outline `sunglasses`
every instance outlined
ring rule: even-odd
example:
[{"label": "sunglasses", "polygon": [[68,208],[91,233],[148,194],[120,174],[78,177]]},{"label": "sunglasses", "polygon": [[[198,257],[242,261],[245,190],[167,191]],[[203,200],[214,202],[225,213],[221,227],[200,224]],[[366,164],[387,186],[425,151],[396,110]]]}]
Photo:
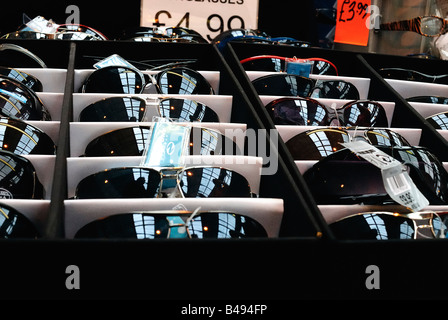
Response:
[{"label": "sunglasses", "polygon": [[446,227],[445,223],[437,213],[433,212],[401,213],[391,212],[367,212],[346,217],[328,225],[337,240],[388,240],[411,239],[446,238]]},{"label": "sunglasses", "polygon": [[42,92],[43,90],[43,86],[39,79],[32,75],[14,68],[2,67],[0,65],[0,76],[12,79],[24,85],[30,89],[35,92]]},{"label": "sunglasses", "polygon": [[341,80],[317,80],[296,75],[280,73],[263,76],[252,81],[252,83],[256,91],[260,95],[296,96],[303,97],[324,98],[355,100],[359,100],[360,96],[356,86],[349,82]]},{"label": "sunglasses", "polygon": [[448,130],[448,112],[442,112],[431,116],[427,118],[426,119],[430,125],[436,129],[441,130]]},{"label": "sunglasses", "polygon": [[446,24],[446,20],[440,17],[436,16],[419,16],[412,19],[398,21],[387,23],[380,24],[380,30],[397,31],[411,31],[427,37],[435,37],[441,35],[445,30]]},{"label": "sunglasses", "polygon": [[[279,56],[271,55],[261,55],[247,58],[240,61],[245,71],[256,71],[279,72],[284,72],[286,69],[286,62],[289,58]],[[327,75],[339,75],[336,66],[331,62],[325,59],[317,58],[306,58],[305,60],[313,61],[314,62],[312,70],[312,74]]]},{"label": "sunglasses", "polygon": [[[304,178],[314,197],[319,204],[396,204],[385,191],[381,170],[346,148],[335,152],[324,158],[303,174]],[[394,147],[376,146],[377,148],[405,165],[410,177],[420,191],[431,204],[446,204],[448,199],[448,174],[439,160],[427,149],[423,147],[398,146]],[[397,188],[404,187],[403,182],[396,179]]]},{"label": "sunglasses", "polygon": [[35,239],[41,237],[40,233],[37,230],[33,223],[23,214],[18,211],[12,207],[5,204],[0,204],[0,239]]},{"label": "sunglasses", "polygon": [[159,117],[168,118],[186,122],[219,122],[219,117],[213,110],[204,104],[194,100],[175,98],[165,98],[149,100],[138,97],[112,97],[103,99],[91,104],[82,110],[79,116],[79,121],[84,122],[119,121],[128,122],[140,122],[145,121],[148,104],[156,104]]},{"label": "sunglasses", "polygon": [[384,78],[395,79],[400,80],[413,81],[433,83],[444,84],[448,84],[448,74],[438,75],[430,75],[422,73],[418,71],[406,69],[398,68],[383,68],[377,71]]},{"label": "sunglasses", "polygon": [[275,99],[265,106],[267,112],[276,125],[290,125],[313,126],[326,126],[332,124],[335,120],[339,126],[388,127],[388,122],[385,110],[382,105],[374,101],[366,100],[359,100],[350,102],[338,108],[333,110],[336,116],[332,116],[325,105],[311,98],[289,97]]},{"label": "sunglasses", "polygon": [[[324,128],[322,129],[309,130],[296,135],[290,139],[285,143],[294,160],[319,160],[332,154],[337,151],[346,148],[340,143],[347,143],[353,140],[348,131],[337,128]],[[388,129],[369,129],[363,131],[363,135],[353,137],[356,139],[362,139],[373,145],[378,146],[392,147],[399,146],[410,146],[409,142],[404,137],[393,131]]]},{"label": "sunglasses", "polygon": [[0,150],[0,199],[43,199],[44,193],[43,187],[38,178],[34,167],[28,159],[22,156],[4,150]]},{"label": "sunglasses", "polygon": [[170,238],[217,239],[267,237],[267,233],[263,226],[255,220],[247,216],[229,212],[174,212],[150,212],[128,213],[114,215],[90,222],[77,231],[74,238],[115,238],[138,239],[165,239]]},{"label": "sunglasses", "polygon": [[157,28],[145,27],[141,27],[131,30],[127,30],[123,33],[122,40],[144,41],[151,42],[177,42],[200,43],[208,43],[208,41],[202,37],[202,35],[196,31],[188,28],[180,27]]},{"label": "sunglasses", "polygon": [[[150,126],[136,126],[127,128],[117,129],[101,135],[89,142],[85,149],[83,156],[88,157],[119,156],[138,156],[143,155],[149,142],[148,137],[150,133]],[[189,155],[200,155],[241,154],[241,151],[234,141],[218,132],[214,130],[205,128],[192,127],[190,132]]]},{"label": "sunglasses", "polygon": [[82,40],[90,41],[103,40],[108,40],[107,37],[98,31],[90,27],[77,24],[64,24],[59,26],[55,33],[47,33],[32,31],[20,30],[6,34],[1,37],[3,39],[16,39],[39,40],[69,40],[73,41]]},{"label": "sunglasses", "polygon": [[198,167],[186,168],[180,171],[169,169],[160,171],[147,167],[121,167],[104,170],[88,176],[81,180],[78,184],[75,191],[75,199],[128,198],[160,198],[171,197],[194,198],[225,197],[255,197],[248,182],[245,177],[234,171],[218,167]]},{"label": "sunglasses", "polygon": [[40,99],[35,92],[22,83],[9,78],[0,76],[0,116],[14,118],[14,119],[31,120],[44,120],[48,121],[51,120],[51,116]]},{"label": "sunglasses", "polygon": [[47,155],[55,155],[56,151],[56,147],[53,141],[45,132],[34,126],[18,119],[4,118],[0,118],[0,150],[5,150],[20,155],[34,154]]},{"label": "sunglasses", "polygon": [[442,104],[448,104],[448,99],[447,97],[435,96],[414,96],[416,97],[412,97],[405,99],[409,102],[419,102],[423,103]]},{"label": "sunglasses", "polygon": [[181,94],[185,95],[194,94],[200,94],[213,95],[214,91],[209,82],[198,72],[192,69],[184,67],[176,67],[164,70],[153,76],[143,73],[136,69],[122,66],[109,66],[94,71],[87,79],[81,88],[81,93],[107,93],[130,94],[150,93],[165,94]]}]

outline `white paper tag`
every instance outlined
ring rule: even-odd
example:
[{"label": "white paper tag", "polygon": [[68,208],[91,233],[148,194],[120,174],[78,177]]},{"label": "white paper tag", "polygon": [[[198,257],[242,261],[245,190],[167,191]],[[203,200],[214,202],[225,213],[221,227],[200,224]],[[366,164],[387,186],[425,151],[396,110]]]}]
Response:
[{"label": "white paper tag", "polygon": [[121,66],[130,68],[134,70],[138,71],[138,69],[126,60],[117,54],[114,54],[98,62],[92,66],[96,69],[99,69],[110,66]]},{"label": "white paper tag", "polygon": [[373,146],[364,141],[353,141],[355,142],[343,143],[341,144],[380,169],[382,176],[385,189],[388,194],[393,200],[402,205],[415,212],[419,211],[428,206],[429,202],[415,185],[408,173],[405,166],[402,163]]},{"label": "white paper tag", "polygon": [[46,33],[49,34],[55,34],[60,25],[57,24],[50,20],[48,20],[41,16],[37,16],[32,20],[27,23],[26,24],[27,27],[36,32]]}]

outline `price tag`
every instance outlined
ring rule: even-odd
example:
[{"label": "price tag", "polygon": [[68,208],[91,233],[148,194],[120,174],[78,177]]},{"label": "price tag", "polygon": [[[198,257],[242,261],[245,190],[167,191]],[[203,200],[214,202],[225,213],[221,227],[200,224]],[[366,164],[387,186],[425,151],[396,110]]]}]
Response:
[{"label": "price tag", "polygon": [[367,46],[368,42],[370,28],[370,14],[373,7],[378,8],[374,6],[371,6],[371,1],[369,0],[356,1],[352,0],[337,0],[337,14],[336,21],[335,42],[363,46]]},{"label": "price tag", "polygon": [[240,28],[247,29],[258,29],[258,16],[259,0],[142,0],[141,15],[141,25],[148,27],[185,27],[197,31],[206,39],[210,41],[214,39],[217,35],[227,30]]}]

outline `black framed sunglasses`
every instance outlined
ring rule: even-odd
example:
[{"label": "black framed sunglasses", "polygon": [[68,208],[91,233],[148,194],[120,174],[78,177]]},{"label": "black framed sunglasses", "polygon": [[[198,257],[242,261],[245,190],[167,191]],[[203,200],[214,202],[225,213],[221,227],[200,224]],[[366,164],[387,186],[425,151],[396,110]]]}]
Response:
[{"label": "black framed sunglasses", "polygon": [[222,197],[255,197],[246,178],[235,171],[219,167],[193,167],[180,170],[167,169],[157,170],[153,168],[145,167],[120,167],[104,170],[88,176],[81,180],[78,184],[75,191],[75,199],[123,198],[161,198],[168,197],[197,198]]},{"label": "black framed sunglasses", "polygon": [[179,121],[192,122],[219,122],[219,117],[211,108],[204,104],[194,100],[170,97],[153,99],[145,99],[138,97],[110,97],[98,101],[85,107],[81,112],[79,116],[79,121],[84,122],[119,121],[130,122],[140,122],[145,121],[145,116],[147,111],[147,107],[151,104],[156,105],[159,116]]},{"label": "black framed sunglasses", "polygon": [[332,109],[335,115],[331,115],[326,106],[315,99],[295,97],[286,97],[273,100],[265,106],[268,113],[276,125],[324,126],[331,125],[335,119],[338,126],[388,127],[388,121],[386,113],[383,106],[377,102],[369,100],[358,100],[349,102],[338,108]]},{"label": "black framed sunglasses", "polygon": [[0,75],[14,80],[20,83],[21,83],[30,89],[35,92],[42,92],[43,90],[43,86],[40,80],[34,76],[18,69],[0,66]]},{"label": "black framed sunglasses", "polygon": [[436,75],[431,75],[427,74],[414,70],[407,69],[401,68],[382,68],[377,71],[384,78],[411,81],[423,82],[443,84],[448,84],[448,74]]},{"label": "black framed sunglasses", "polygon": [[109,66],[93,71],[86,80],[80,90],[83,93],[107,93],[130,94],[150,93],[165,94],[182,94],[186,95],[193,94],[200,94],[213,95],[215,92],[209,82],[198,71],[185,67],[175,67],[163,70],[154,75],[144,74],[138,70],[133,68],[121,66]]},{"label": "black framed sunglasses", "polygon": [[30,154],[51,155],[55,155],[56,151],[56,146],[51,138],[42,130],[22,120],[0,117],[0,150],[4,150],[9,151],[15,154],[24,155]]},{"label": "black framed sunglasses", "polygon": [[[358,156],[349,149],[341,149],[317,162],[314,166],[305,172],[303,176],[314,197],[319,204],[396,204],[386,192],[380,169]],[[446,204],[448,199],[448,174],[439,160],[427,148],[412,146],[399,146],[393,147],[375,146],[380,150],[404,164],[416,186],[431,204]],[[397,189],[404,184],[397,180]]]},{"label": "black framed sunglasses", "polygon": [[266,231],[260,223],[251,217],[231,212],[192,212],[176,211],[168,212],[163,211],[159,212],[145,212],[125,213],[113,215],[93,221],[85,225],[76,232],[74,238],[79,239],[93,238],[96,239],[101,238],[112,239],[116,238],[135,239],[169,239],[178,238],[201,239],[218,239],[266,237],[268,236]]},{"label": "black framed sunglasses", "polygon": [[328,98],[354,100],[359,100],[360,98],[359,92],[355,85],[349,82],[342,80],[318,80],[291,74],[277,73],[260,77],[252,81],[252,83],[256,91],[260,95],[294,96],[299,97]]},{"label": "black framed sunglasses", "polygon": [[0,199],[44,199],[44,188],[37,176],[36,171],[32,163],[26,158],[8,151],[0,150]]},{"label": "black framed sunglasses", "polygon": [[52,120],[50,114],[40,99],[35,92],[26,86],[26,85],[7,77],[0,76],[0,116],[8,117],[16,119],[29,120],[45,120],[47,121]]},{"label": "black framed sunglasses", "polygon": [[444,112],[438,113],[426,118],[426,119],[431,126],[438,130],[448,130],[448,111],[446,112]]},{"label": "black framed sunglasses", "polygon": [[442,104],[448,104],[448,97],[436,96],[417,96],[413,97],[410,97],[406,99],[409,102],[419,102],[423,103]]},{"label": "black framed sunglasses", "polygon": [[[88,157],[119,156],[139,156],[143,154],[148,145],[148,138],[151,127],[142,125],[113,130],[95,138],[87,144],[83,156]],[[214,130],[205,128],[196,127],[192,127],[190,132],[189,155],[219,155],[224,154],[231,155],[238,155],[242,154],[237,144],[231,139]]]},{"label": "black framed sunglasses", "polygon": [[346,143],[352,141],[352,139],[362,139],[371,144],[377,146],[393,147],[396,146],[411,146],[405,138],[396,132],[388,129],[373,129],[361,130],[362,134],[358,136],[358,131],[354,132],[356,137],[352,138],[347,130],[336,128],[324,128],[320,129],[308,130],[294,136],[285,143],[294,160],[319,160],[330,155],[337,151],[346,148],[340,143]]},{"label": "black framed sunglasses", "polygon": [[423,239],[446,238],[446,231],[447,227],[444,220],[440,215],[435,212],[402,213],[382,211],[380,212],[366,212],[348,216],[329,224],[329,228],[338,240],[390,240],[413,239]]},{"label": "black framed sunglasses", "polygon": [[41,237],[40,233],[31,221],[25,215],[14,208],[3,203],[0,206],[0,239],[36,239]]}]

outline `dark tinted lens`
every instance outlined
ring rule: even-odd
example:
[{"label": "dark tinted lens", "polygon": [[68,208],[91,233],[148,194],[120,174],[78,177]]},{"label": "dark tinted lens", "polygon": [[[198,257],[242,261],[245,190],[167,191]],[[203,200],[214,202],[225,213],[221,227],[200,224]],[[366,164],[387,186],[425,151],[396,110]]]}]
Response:
[{"label": "dark tinted lens", "polygon": [[362,126],[369,127],[373,126],[384,127],[388,127],[388,123],[386,114],[384,108],[379,104],[375,102],[371,101],[356,101],[351,103],[344,106],[343,111],[343,121],[346,126]]},{"label": "dark tinted lens", "polygon": [[143,91],[144,85],[142,77],[134,70],[122,67],[106,67],[95,71],[90,75],[84,84],[83,88],[83,92],[90,93],[107,93],[130,94],[138,94]]},{"label": "dark tinted lens", "polygon": [[348,149],[342,149],[332,154],[321,160],[304,173],[304,178],[314,197],[318,204],[353,204],[362,202],[372,204],[382,203],[386,201],[391,201],[384,187],[380,169],[366,161],[358,157]]},{"label": "dark tinted lens", "polygon": [[30,220],[24,215],[13,208],[2,204],[0,207],[0,239],[16,239],[25,238],[29,239],[41,237],[36,228]]},{"label": "dark tinted lens", "polygon": [[184,196],[187,197],[199,198],[218,197],[251,197],[251,190],[248,181],[242,175],[227,169],[212,167],[206,167],[204,168],[189,168],[182,172],[179,177],[179,184]]},{"label": "dark tinted lens", "polygon": [[279,72],[283,72],[285,69],[285,61],[284,59],[274,58],[259,58],[261,59],[256,59],[249,61],[246,62],[242,64],[243,68],[247,71],[264,71]]},{"label": "dark tinted lens", "polygon": [[207,94],[205,95],[215,94],[211,86],[207,80],[197,71],[186,68],[172,68],[158,73],[156,77],[159,88],[162,94],[182,94],[186,95],[191,94]]},{"label": "dark tinted lens", "polygon": [[214,130],[204,128],[192,127],[190,135],[190,155],[242,155],[241,151],[234,141],[228,137]]},{"label": "dark tinted lens", "polygon": [[173,119],[178,119],[179,121],[194,122],[219,122],[219,118],[215,112],[207,106],[199,102],[193,100],[185,99],[168,98],[162,100],[159,104],[159,110],[161,116]]},{"label": "dark tinted lens", "polygon": [[328,125],[329,122],[328,113],[324,105],[320,104],[318,101],[310,99],[296,98],[280,98],[269,103],[266,107],[266,109],[276,125],[306,125],[311,126]]},{"label": "dark tinted lens", "polygon": [[429,96],[417,96],[415,97],[411,97],[406,99],[407,101],[412,102],[432,103],[435,104],[448,104],[448,99],[447,97]]},{"label": "dark tinted lens", "polygon": [[448,130],[448,113],[446,112],[442,113],[440,113],[432,116],[426,119],[430,125],[434,127],[435,129]]},{"label": "dark tinted lens", "polygon": [[371,144],[377,146],[410,146],[409,142],[402,136],[395,132],[391,130],[385,129],[374,129],[370,130],[366,130],[365,135],[368,139]]},{"label": "dark tinted lens", "polygon": [[341,99],[356,100],[360,99],[359,93],[356,87],[352,83],[340,80],[338,81],[326,81],[318,80],[316,84],[315,90],[312,97],[319,98]]},{"label": "dark tinted lens", "polygon": [[205,213],[194,217],[188,226],[189,233],[192,238],[237,238],[260,237],[267,237],[267,234],[263,226],[252,218],[236,214],[226,213]]},{"label": "dark tinted lens", "polygon": [[142,155],[145,149],[150,130],[150,126],[136,126],[138,127],[133,127],[114,130],[98,137],[91,141],[86,147],[84,155],[89,157],[102,156],[135,156]]},{"label": "dark tinted lens", "polygon": [[312,70],[312,74],[325,75],[337,75],[337,71],[334,66],[327,62],[323,60],[314,60],[314,62]]},{"label": "dark tinted lens", "polygon": [[113,97],[98,101],[88,106],[80,112],[79,120],[83,122],[92,121],[112,121],[137,122],[142,120],[146,109],[146,102],[142,99],[138,98],[120,97]]},{"label": "dark tinted lens", "polygon": [[304,132],[299,134],[290,139],[286,143],[286,145],[294,159],[295,160],[319,160],[345,147],[340,144],[350,141],[349,135],[344,131],[332,129],[320,129]]},{"label": "dark tinted lens", "polygon": [[31,162],[27,159],[23,157],[4,150],[0,150],[0,199],[43,199],[43,187],[38,178]]},{"label": "dark tinted lens", "polygon": [[153,198],[158,196],[161,178],[159,172],[150,168],[137,167],[133,168],[115,168],[99,172],[89,176],[80,181],[76,190],[76,197],[80,199],[111,198]]},{"label": "dark tinted lens", "polygon": [[51,120],[48,112],[44,107],[42,103],[32,90],[27,87],[23,84],[7,78],[0,78],[0,112],[2,116],[18,119],[29,120]]},{"label": "dark tinted lens", "polygon": [[413,239],[414,235],[414,224],[412,220],[408,218],[386,214],[371,213],[365,214],[351,216],[328,225],[336,238],[342,240],[384,240],[407,239]]},{"label": "dark tinted lens", "polygon": [[19,155],[33,154],[54,155],[56,150],[55,144],[48,135],[47,135],[41,130],[23,121],[4,118],[0,118],[0,149],[6,150]]},{"label": "dark tinted lens", "polygon": [[17,69],[2,67],[0,67],[0,75],[10,78],[21,83],[27,87],[35,92],[41,92],[43,89],[42,83],[35,77],[29,74],[24,72]]},{"label": "dark tinted lens", "polygon": [[297,96],[306,97],[310,94],[314,84],[312,80],[304,77],[287,74],[275,74],[261,77],[251,81],[257,93],[261,95],[268,95],[291,96]]}]

